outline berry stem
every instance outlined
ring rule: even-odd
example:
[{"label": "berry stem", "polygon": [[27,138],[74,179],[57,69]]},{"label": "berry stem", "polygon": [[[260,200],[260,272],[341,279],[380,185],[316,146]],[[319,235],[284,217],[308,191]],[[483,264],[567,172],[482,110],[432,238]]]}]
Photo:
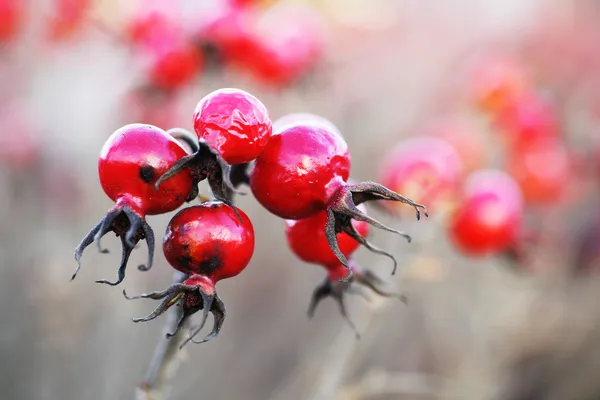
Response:
[{"label": "berry stem", "polygon": [[[167,312],[167,318],[152,358],[148,366],[144,379],[137,388],[136,393],[136,400],[163,400],[168,397],[169,389],[167,385],[173,375],[174,377],[182,358],[182,354],[180,350],[180,345],[184,342],[185,338],[183,334],[186,330],[187,321],[183,321],[183,326],[179,327],[183,315],[183,311],[181,307],[172,307]],[[188,276],[180,272],[174,273],[173,284],[179,284],[186,280]]]}]

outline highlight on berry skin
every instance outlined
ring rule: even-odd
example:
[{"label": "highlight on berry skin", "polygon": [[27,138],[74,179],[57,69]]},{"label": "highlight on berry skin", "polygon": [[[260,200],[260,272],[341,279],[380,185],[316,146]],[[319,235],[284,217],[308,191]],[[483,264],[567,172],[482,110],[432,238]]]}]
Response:
[{"label": "highlight on berry skin", "polygon": [[[132,296],[123,291],[124,296],[128,299],[136,299],[147,298],[162,301],[151,314],[142,318],[135,318],[133,322],[145,322],[155,319],[177,303],[184,310],[175,330],[167,336],[173,336],[182,328],[189,317],[203,309],[201,321],[197,326],[191,328],[188,337],[181,346],[190,342],[203,343],[218,337],[226,315],[225,305],[216,293],[215,285],[218,281],[236,276],[244,270],[252,258],[255,241],[253,225],[247,215],[240,209],[235,210],[231,207],[219,201],[212,201],[186,208],[177,213],[168,224],[163,241],[163,251],[168,262],[176,270],[187,274],[188,278],[181,283],[175,283],[163,290]],[[212,331],[201,340],[194,339],[204,327],[210,312],[214,315],[214,323]]]},{"label": "highlight on berry skin", "polygon": [[101,246],[101,238],[109,232],[113,232],[120,238],[122,249],[122,257],[115,281],[103,279],[96,282],[116,285],[122,282],[125,277],[125,272],[131,252],[139,241],[146,240],[148,248],[148,262],[137,267],[141,270],[148,270],[152,267],[155,243],[153,230],[145,220],[146,215],[155,215],[162,214],[175,210],[185,202],[192,186],[192,177],[187,171],[168,181],[156,192],[154,185],[160,175],[176,162],[187,155],[186,149],[172,136],[156,126],[141,124],[129,124],[115,131],[107,140],[102,148],[98,162],[98,173],[101,186],[108,197],[116,203],[100,221],[83,239],[76,249],[74,255],[77,262],[77,267],[72,277],[73,280],[80,270],[83,251],[94,242],[101,253],[109,252]]}]

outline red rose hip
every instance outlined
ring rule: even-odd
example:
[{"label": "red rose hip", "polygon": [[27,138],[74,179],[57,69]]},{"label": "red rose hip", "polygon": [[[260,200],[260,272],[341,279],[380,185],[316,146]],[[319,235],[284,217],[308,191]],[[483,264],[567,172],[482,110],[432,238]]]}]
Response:
[{"label": "red rose hip", "polygon": [[217,151],[224,160],[231,165],[246,163],[255,159],[261,154],[271,136],[272,130],[272,124],[267,110],[263,103],[251,94],[239,89],[225,88],[212,92],[199,101],[194,112],[194,128],[199,138],[204,139],[211,148]]},{"label": "red rose hip", "polygon": [[271,122],[266,109],[260,101],[248,93],[238,89],[221,89],[207,95],[198,103],[194,116],[194,127],[199,139],[199,151],[181,160],[166,172],[156,183],[157,187],[163,182],[184,169],[190,170],[194,181],[194,190],[197,191],[197,182],[207,179],[215,198],[233,207],[232,198],[238,185],[247,181],[247,164],[262,153],[272,133]]},{"label": "red rose hip", "polygon": [[308,217],[324,209],[335,191],[348,180],[351,166],[350,154],[346,142],[340,137],[322,128],[305,125],[298,125],[285,130],[272,138],[262,154],[257,160],[250,178],[251,189],[256,198],[267,210],[280,217],[288,219],[300,219]]},{"label": "red rose hip", "polygon": [[117,281],[113,282],[102,280],[98,282],[116,285],[124,279],[127,262],[131,252],[139,240],[146,239],[148,246],[148,264],[138,268],[148,270],[152,264],[154,245],[154,233],[145,220],[146,215],[162,214],[176,209],[186,201],[192,184],[191,176],[187,171],[169,180],[158,190],[154,189],[155,180],[177,161],[187,154],[184,148],[171,136],[161,129],[151,125],[139,124],[130,124],[119,129],[110,136],[102,148],[98,163],[98,170],[101,186],[105,192],[116,204],[107,214],[85,237],[75,251],[75,255],[78,265],[72,279],[74,279],[81,266],[80,261],[84,249],[95,241],[100,252],[108,252],[100,247],[100,238],[112,230],[121,240],[123,253]]},{"label": "red rose hip", "polygon": [[323,127],[309,123],[292,125],[272,137],[262,154],[257,158],[250,174],[250,187],[257,200],[270,212],[284,219],[301,219],[311,217],[319,212],[326,211],[327,217],[324,229],[330,247],[341,263],[347,266],[347,259],[340,250],[337,241],[336,234],[351,228],[352,219],[367,222],[375,227],[399,234],[410,240],[410,236],[383,225],[357,208],[359,204],[373,200],[391,200],[405,203],[415,207],[418,219],[422,208],[426,214],[425,207],[375,182],[347,183],[351,165],[350,156],[346,142],[340,135]]},{"label": "red rose hip", "polygon": [[[217,338],[225,317],[225,307],[215,290],[215,284],[220,280],[236,276],[247,266],[253,255],[255,239],[252,223],[243,211],[235,210],[221,202],[209,202],[184,209],[175,215],[168,225],[163,241],[163,250],[166,258],[173,268],[190,276],[183,283],[170,285],[166,290],[130,297],[123,293],[129,299],[149,298],[162,300],[161,304],[147,317],[134,319],[134,322],[144,322],[156,318],[180,300],[183,311],[183,316],[178,325],[177,330],[181,328],[187,318],[199,310],[204,309],[201,323],[180,346],[188,342],[201,343]],[[194,338],[204,326],[210,311],[214,315],[215,323],[212,332],[201,341],[195,341]]]}]

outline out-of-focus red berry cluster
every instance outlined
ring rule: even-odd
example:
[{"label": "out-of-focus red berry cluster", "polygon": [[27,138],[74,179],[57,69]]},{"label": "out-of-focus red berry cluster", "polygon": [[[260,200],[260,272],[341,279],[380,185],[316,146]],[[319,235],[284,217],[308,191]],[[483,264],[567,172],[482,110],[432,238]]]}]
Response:
[{"label": "out-of-focus red berry cluster", "polygon": [[[466,80],[460,82],[458,93],[452,92],[459,111],[428,121],[413,137],[403,140],[390,152],[381,169],[381,181],[388,187],[406,194],[417,202],[427,200],[428,207],[441,218],[453,242],[459,251],[472,256],[503,254],[521,255],[534,239],[539,238],[539,226],[530,226],[528,210],[535,210],[539,219],[548,210],[569,206],[585,197],[589,187],[586,183],[598,169],[597,151],[581,151],[581,145],[575,146],[568,123],[569,113],[567,98],[575,97],[578,86],[566,87],[565,82],[590,83],[587,79],[577,76],[570,70],[553,68],[554,63],[544,64],[539,60],[547,60],[548,54],[542,51],[531,53],[525,50],[541,40],[537,31],[516,49],[488,52],[469,61],[464,69]],[[564,48],[565,56],[575,53],[580,60],[595,60],[600,51],[589,44],[591,40],[587,37],[585,46],[578,42]],[[589,144],[599,148],[600,140],[588,134]],[[600,30],[585,30],[587,36],[600,38]],[[595,96],[587,96],[588,107]]]},{"label": "out-of-focus red berry cluster", "polygon": [[305,4],[283,3],[268,5],[259,2],[224,0],[216,3],[198,18],[191,28],[182,26],[179,18],[166,11],[173,8],[160,3],[160,7],[150,7],[142,3],[139,12],[135,12],[125,26],[126,36],[129,42],[139,50],[143,58],[147,60],[149,84],[158,89],[169,91],[178,89],[192,82],[206,67],[217,65],[221,68],[233,69],[244,72],[266,85],[279,87],[291,84],[309,73],[317,64],[323,55],[326,27],[323,19],[317,11]]}]

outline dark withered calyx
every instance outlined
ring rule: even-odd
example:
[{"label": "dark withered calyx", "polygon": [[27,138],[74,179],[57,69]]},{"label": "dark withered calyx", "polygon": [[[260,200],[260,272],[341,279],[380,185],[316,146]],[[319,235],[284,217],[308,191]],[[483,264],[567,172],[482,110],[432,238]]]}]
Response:
[{"label": "dark withered calyx", "polygon": [[109,253],[108,249],[103,249],[101,245],[101,238],[109,232],[113,232],[120,238],[122,247],[122,255],[120,265],[118,271],[118,276],[116,281],[111,281],[104,279],[95,281],[99,283],[105,283],[113,286],[117,285],[123,281],[125,277],[125,272],[130,255],[137,243],[141,240],[146,240],[148,248],[148,259],[147,264],[138,266],[138,270],[147,271],[152,267],[155,244],[155,239],[153,231],[144,218],[127,206],[123,205],[116,205],[105,216],[83,239],[75,250],[74,255],[77,264],[77,268],[72,276],[71,280],[75,279],[81,267],[81,260],[84,250],[95,241],[99,252],[104,253]]},{"label": "dark withered calyx", "polygon": [[352,220],[367,222],[374,227],[394,233],[403,237],[410,243],[413,239],[407,233],[394,229],[385,225],[361,211],[357,206],[365,202],[381,200],[395,201],[407,204],[415,208],[417,221],[421,218],[421,213],[428,217],[427,208],[423,205],[415,202],[375,182],[366,181],[351,184],[340,187],[330,200],[326,208],[327,218],[325,229],[326,237],[330,247],[339,260],[350,272],[348,278],[351,278],[351,270],[347,258],[340,249],[337,240],[337,234],[343,231],[374,253],[385,255],[394,262],[393,275],[397,270],[397,262],[392,255],[370,244],[352,225]]},{"label": "dark withered calyx", "polygon": [[237,165],[231,165],[224,161],[222,157],[207,144],[204,140],[200,139],[198,143],[198,150],[192,154],[182,158],[174,164],[156,181],[155,186],[157,190],[161,183],[174,176],[184,169],[188,169],[192,175],[193,183],[192,188],[186,200],[190,202],[197,198],[199,193],[198,186],[200,181],[207,180],[214,198],[234,208],[233,201],[234,194],[246,194],[237,190],[240,185],[249,182],[247,171],[249,163]]}]

